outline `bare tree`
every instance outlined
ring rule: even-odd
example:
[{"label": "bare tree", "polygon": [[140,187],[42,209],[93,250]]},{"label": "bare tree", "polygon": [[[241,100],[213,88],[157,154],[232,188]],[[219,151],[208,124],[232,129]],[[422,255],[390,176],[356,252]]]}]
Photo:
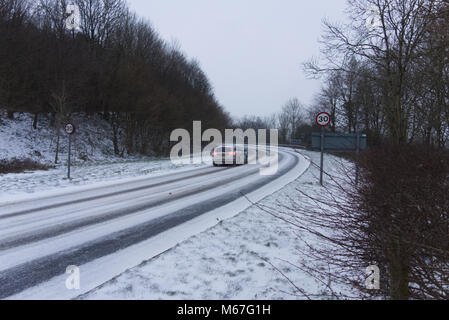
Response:
[{"label": "bare tree", "polygon": [[119,24],[120,20],[126,12],[125,2],[122,0],[76,0],[76,3],[80,9],[81,19],[81,32],[87,36],[91,41],[92,49],[97,45],[103,45],[109,42],[109,39],[115,27]]},{"label": "bare tree", "polygon": [[[350,74],[351,70],[346,67],[353,57],[369,62],[377,71],[376,76],[383,94],[382,99],[383,112],[386,117],[386,123],[390,137],[397,143],[408,142],[410,121],[413,116],[413,106],[417,99],[416,93],[408,89],[412,86],[410,82],[412,69],[423,53],[428,27],[433,22],[435,11],[440,1],[436,0],[349,0],[350,23],[346,25],[335,24],[325,21],[326,32],[322,39],[323,53],[327,60],[320,64],[313,61],[306,64],[306,69],[312,74],[331,71],[345,71]],[[379,23],[372,26],[367,26],[367,21],[374,10]]]},{"label": "bare tree", "polygon": [[72,109],[69,102],[69,99],[65,83],[63,80],[60,90],[56,91],[52,93],[52,100],[50,104],[55,114],[55,121],[56,139],[55,160],[55,164],[58,164],[59,159],[60,139],[61,129],[64,123],[70,118],[70,114]]},{"label": "bare tree", "polygon": [[[102,113],[103,118],[111,122],[111,135],[115,154],[122,154],[125,149],[130,153],[160,154],[167,151],[170,143],[168,133],[178,127],[191,127],[192,120],[202,120],[205,126],[223,129],[230,124],[230,117],[214,96],[212,85],[197,61],[187,58],[180,48],[168,45],[158,34],[149,22],[130,12],[124,0],[41,0],[37,1],[17,0],[0,0],[0,105],[6,109],[8,117],[13,117],[16,111],[33,113],[36,119],[32,125],[36,126],[39,113],[51,113],[50,126],[56,125],[59,130],[61,116],[69,106],[71,112],[85,113],[89,117],[97,113]],[[71,31],[66,29],[67,5],[76,3],[80,9],[81,23],[79,30]]]},{"label": "bare tree", "polygon": [[285,138],[289,140],[297,138],[298,129],[302,123],[304,119],[304,114],[305,108],[303,104],[296,98],[292,98],[284,105],[279,116],[279,121],[281,133],[281,136],[285,135]]},{"label": "bare tree", "polygon": [[[352,298],[381,298],[397,300],[416,299],[449,299],[449,232],[448,199],[449,185],[447,179],[449,172],[448,154],[422,145],[385,145],[371,150],[362,156],[360,185],[355,184],[351,167],[348,162],[335,160],[332,165],[338,168],[333,174],[326,173],[328,182],[318,196],[305,189],[297,189],[297,195],[290,194],[288,199],[269,206],[258,205],[263,211],[293,226],[298,233],[298,240],[304,244],[298,253],[302,258],[300,264],[289,264],[310,275],[327,288],[331,298],[339,299]],[[376,265],[380,271],[379,289],[366,286],[366,268]],[[298,294],[307,297],[313,297],[310,293],[298,290]],[[340,293],[337,288],[347,287],[346,293]],[[410,176],[410,169],[415,174]]]}]

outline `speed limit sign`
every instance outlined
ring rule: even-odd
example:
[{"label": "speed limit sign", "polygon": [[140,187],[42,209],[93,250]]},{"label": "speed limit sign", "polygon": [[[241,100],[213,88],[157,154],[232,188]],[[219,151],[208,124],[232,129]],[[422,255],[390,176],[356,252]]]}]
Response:
[{"label": "speed limit sign", "polygon": [[71,152],[72,146],[71,148],[72,142],[72,136],[75,132],[75,126],[71,123],[67,123],[65,127],[65,131],[68,135],[69,144],[68,147],[68,172],[67,176],[70,181],[71,178],[71,174],[70,176],[71,170]]},{"label": "speed limit sign", "polygon": [[331,116],[326,112],[322,112],[317,115],[316,120],[317,125],[321,127],[321,144],[320,142],[321,148],[321,152],[320,173],[320,185],[323,186],[324,161],[324,153],[325,147],[324,149],[325,141],[325,127],[326,127],[330,124],[331,120]]},{"label": "speed limit sign", "polygon": [[322,112],[317,115],[316,120],[317,125],[322,126],[320,127],[325,127],[329,125],[331,121],[331,116],[326,112]]},{"label": "speed limit sign", "polygon": [[71,123],[67,123],[65,127],[65,130],[67,134],[72,135],[75,131],[75,126]]}]

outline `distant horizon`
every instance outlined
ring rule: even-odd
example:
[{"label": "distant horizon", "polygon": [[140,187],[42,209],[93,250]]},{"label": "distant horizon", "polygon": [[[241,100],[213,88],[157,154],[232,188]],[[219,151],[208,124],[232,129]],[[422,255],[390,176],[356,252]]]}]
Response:
[{"label": "distant horizon", "polygon": [[322,19],[340,20],[344,18],[343,11],[346,5],[346,0],[329,0],[310,3],[305,1],[285,0],[281,2],[248,0],[243,3],[234,0],[216,3],[205,0],[198,0],[187,2],[180,0],[158,1],[136,0],[128,0],[131,9],[141,17],[149,20],[163,39],[169,43],[175,41],[179,43],[183,52],[191,59],[197,59],[213,85],[216,98],[232,118],[240,118],[247,115],[266,117],[279,111],[284,103],[291,98],[296,97],[306,105],[310,104],[321,85],[320,81],[307,79],[301,67],[302,63],[319,54],[319,38],[323,32]]}]

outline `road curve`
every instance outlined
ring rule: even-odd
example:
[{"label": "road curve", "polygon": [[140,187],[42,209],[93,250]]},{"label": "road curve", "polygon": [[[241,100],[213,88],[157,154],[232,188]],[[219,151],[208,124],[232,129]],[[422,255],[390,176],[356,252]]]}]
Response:
[{"label": "road curve", "polygon": [[36,286],[64,273],[68,265],[83,265],[138,244],[232,202],[265,186],[273,181],[277,181],[297,168],[300,161],[305,160],[292,150],[281,149],[279,153],[279,170],[274,176],[260,176],[260,165],[253,165],[220,168],[206,167],[179,173],[175,173],[105,186],[99,188],[82,190],[73,193],[18,202],[14,202],[0,205],[0,298],[4,299]]}]

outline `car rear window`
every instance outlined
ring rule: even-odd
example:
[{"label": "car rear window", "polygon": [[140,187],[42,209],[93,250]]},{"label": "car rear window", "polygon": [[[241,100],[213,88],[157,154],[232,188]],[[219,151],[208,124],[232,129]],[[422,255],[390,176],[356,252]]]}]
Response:
[{"label": "car rear window", "polygon": [[234,151],[232,147],[219,147],[215,149],[216,152],[220,152],[225,153],[232,152]]}]

